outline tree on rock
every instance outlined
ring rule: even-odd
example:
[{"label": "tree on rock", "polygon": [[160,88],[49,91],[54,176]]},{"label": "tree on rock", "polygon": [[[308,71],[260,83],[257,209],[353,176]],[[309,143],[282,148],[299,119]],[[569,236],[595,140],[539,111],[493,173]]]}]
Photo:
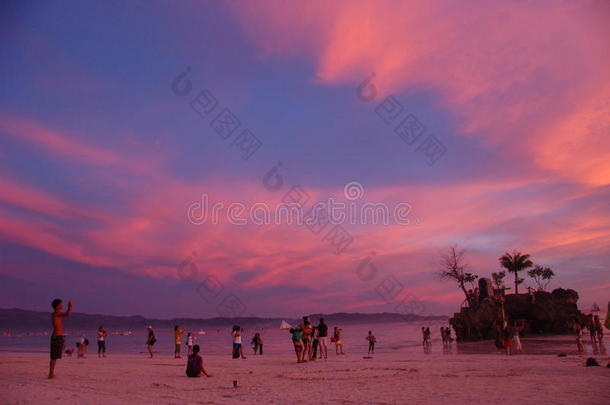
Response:
[{"label": "tree on rock", "polygon": [[492,276],[493,282],[496,288],[500,289],[504,287],[504,281],[503,281],[506,275],[506,271],[501,271],[499,272],[492,272]]},{"label": "tree on rock", "polygon": [[458,285],[465,295],[466,300],[470,306],[470,300],[469,295],[466,289],[466,283],[474,283],[478,276],[472,273],[466,272],[467,265],[464,262],[465,249],[459,249],[455,246],[450,248],[448,254],[441,254],[441,264],[443,268],[439,273],[440,278],[443,280],[452,280],[456,281]]},{"label": "tree on rock", "polygon": [[499,259],[501,266],[505,268],[509,273],[514,273],[515,277],[515,294],[518,294],[518,285],[522,283],[525,280],[523,278],[519,278],[518,273],[524,270],[533,266],[533,263],[530,259],[530,254],[523,254],[514,249],[512,253],[507,252]]},{"label": "tree on rock", "polygon": [[554,272],[548,267],[544,267],[540,265],[536,265],[533,269],[529,270],[527,274],[535,281],[538,286],[538,291],[546,291],[546,287],[554,276]]}]

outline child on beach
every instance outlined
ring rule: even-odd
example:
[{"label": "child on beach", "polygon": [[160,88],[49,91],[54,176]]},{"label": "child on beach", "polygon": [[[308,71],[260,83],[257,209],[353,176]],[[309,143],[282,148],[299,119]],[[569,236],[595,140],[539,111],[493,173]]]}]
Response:
[{"label": "child on beach", "polygon": [[54,299],[52,302],[53,312],[51,317],[53,327],[53,331],[51,336],[50,353],[50,365],[48,378],[51,379],[55,377],[55,373],[54,372],[57,359],[61,359],[62,354],[65,342],[65,335],[63,325],[63,318],[72,315],[72,301],[68,300],[68,308],[66,312],[60,312],[63,308],[62,299]]},{"label": "child on beach", "polygon": [[105,353],[106,351],[105,343],[105,339],[107,335],[107,333],[104,327],[100,325],[98,332],[98,338],[97,342],[98,346],[98,357],[106,357]]},{"label": "child on beach", "polygon": [[87,339],[85,338],[84,334],[81,334],[81,337],[77,344],[78,351],[77,354],[77,358],[85,358],[86,351],[86,347],[89,343]]},{"label": "child on beach", "polygon": [[174,332],[175,350],[175,358],[181,358],[180,352],[181,348],[181,341],[182,335],[186,332],[184,328],[180,328],[177,324],[174,328]]},{"label": "child on beach", "polygon": [[254,355],[256,355],[258,351],[261,356],[263,353],[263,342],[260,333],[255,333],[254,337],[252,339],[251,343],[253,347],[254,353]]},{"label": "child on beach", "polygon": [[366,340],[369,342],[368,354],[374,354],[375,349],[375,345],[376,339],[374,335],[373,335],[371,330],[370,332],[369,330],[368,335],[365,339]]},{"label": "child on beach", "polygon": [[334,330],[332,340],[335,344],[336,348],[336,355],[344,355],[343,348],[343,343],[341,339],[342,335],[342,329],[334,326]]},{"label": "child on beach", "polygon": [[193,354],[194,336],[191,332],[188,332],[187,337],[186,343],[187,347],[187,356],[191,356]]},{"label": "child on beach", "polygon": [[301,363],[305,361],[303,359],[304,355],[302,339],[302,329],[299,327],[296,328],[290,328],[289,331],[294,347],[295,352],[297,357],[297,363]]},{"label": "child on beach", "polygon": [[148,326],[147,329],[148,333],[146,341],[147,349],[151,359],[153,356],[153,347],[156,342],[156,339],[153,331],[152,326]]},{"label": "child on beach", "polygon": [[203,362],[202,358],[199,354],[200,349],[199,345],[194,345],[192,349],[192,354],[188,356],[186,372],[186,376],[194,378],[199,377],[203,374],[207,377],[211,377],[211,375],[206,372],[203,366]]}]

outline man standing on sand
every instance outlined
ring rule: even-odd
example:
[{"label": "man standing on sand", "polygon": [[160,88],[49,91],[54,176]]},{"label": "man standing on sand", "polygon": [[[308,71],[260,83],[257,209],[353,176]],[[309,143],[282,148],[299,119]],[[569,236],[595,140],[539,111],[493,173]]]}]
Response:
[{"label": "man standing on sand", "polygon": [[327,345],[328,327],[325,323],[323,318],[320,318],[319,323],[317,327],[318,335],[318,342],[320,354],[319,358],[327,359]]},{"label": "man standing on sand", "polygon": [[153,347],[156,342],[156,338],[155,337],[152,326],[148,326],[147,329],[148,333],[146,341],[147,349],[151,359],[152,357],[153,359]]},{"label": "man standing on sand", "polygon": [[63,326],[63,318],[72,315],[72,301],[68,300],[68,308],[66,312],[60,312],[63,308],[63,304],[61,299],[54,299],[52,302],[52,306],[54,310],[51,317],[52,318],[53,332],[51,337],[50,354],[50,366],[48,378],[50,379],[55,377],[54,368],[55,370],[56,360],[61,358],[65,342],[65,334]]},{"label": "man standing on sand", "polygon": [[98,342],[97,340],[98,347],[98,357],[106,357],[106,353],[105,355],[106,350],[105,343],[105,339],[107,335],[107,333],[104,327],[100,325],[98,332]]}]

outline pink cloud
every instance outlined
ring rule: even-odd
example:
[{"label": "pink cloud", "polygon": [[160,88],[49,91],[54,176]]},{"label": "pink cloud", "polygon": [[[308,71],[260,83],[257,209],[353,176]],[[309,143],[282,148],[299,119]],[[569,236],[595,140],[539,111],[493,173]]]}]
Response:
[{"label": "pink cloud", "polygon": [[317,80],[329,85],[357,85],[374,71],[374,83],[382,95],[399,92],[413,86],[423,86],[440,94],[442,104],[462,120],[462,136],[479,136],[485,143],[501,145],[507,158],[523,160],[528,154],[541,171],[565,178],[597,185],[610,183],[610,140],[606,135],[610,127],[610,73],[609,28],[606,19],[610,12],[610,5],[602,0],[573,3],[540,2],[536,3],[495,1],[482,4],[473,1],[461,2],[370,2],[366,1],[290,3],[267,1],[255,5],[235,5],[234,10],[249,37],[263,52],[263,57],[299,57],[313,60]]}]

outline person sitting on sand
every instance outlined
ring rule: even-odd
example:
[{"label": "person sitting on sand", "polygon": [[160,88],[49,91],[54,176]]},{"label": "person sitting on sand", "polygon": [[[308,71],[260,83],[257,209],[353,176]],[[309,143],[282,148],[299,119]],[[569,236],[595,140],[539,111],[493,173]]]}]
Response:
[{"label": "person sitting on sand", "polygon": [[104,327],[100,325],[98,332],[98,338],[97,342],[98,348],[98,357],[106,357],[105,353],[106,351],[105,343],[105,339],[107,335],[107,333]]},{"label": "person sitting on sand", "polygon": [[375,350],[375,345],[376,339],[374,335],[373,336],[372,331],[369,331],[367,337],[364,339],[367,340],[369,343],[368,354],[374,354]]},{"label": "person sitting on sand", "polygon": [[50,365],[48,378],[50,379],[56,377],[54,372],[56,364],[56,360],[61,358],[65,343],[65,336],[63,324],[63,318],[72,315],[72,301],[68,300],[68,308],[66,312],[60,312],[63,308],[63,304],[61,299],[54,299],[52,302],[53,312],[51,317],[53,329],[51,337],[50,354]]},{"label": "person sitting on sand", "polygon": [[302,339],[302,329],[299,327],[295,328],[290,328],[289,331],[294,347],[295,352],[297,357],[297,363],[302,363],[304,355]]},{"label": "person sitting on sand", "polygon": [[202,358],[199,354],[200,349],[199,345],[194,345],[192,351],[194,352],[188,356],[186,372],[186,376],[193,378],[200,377],[203,373],[207,378],[212,376],[206,372],[203,366],[203,362]]},{"label": "person sitting on sand", "polygon": [[180,352],[181,350],[181,342],[182,335],[186,332],[184,328],[182,328],[177,325],[174,328],[174,332],[175,352],[175,358],[181,358]]},{"label": "person sitting on sand", "polygon": [[334,327],[333,338],[336,348],[336,355],[344,355],[343,349],[342,334],[342,329],[337,327]]},{"label": "person sitting on sand", "polygon": [[156,342],[156,339],[153,330],[152,326],[148,326],[147,329],[148,333],[146,341],[147,349],[151,359],[153,356],[153,347]]}]

